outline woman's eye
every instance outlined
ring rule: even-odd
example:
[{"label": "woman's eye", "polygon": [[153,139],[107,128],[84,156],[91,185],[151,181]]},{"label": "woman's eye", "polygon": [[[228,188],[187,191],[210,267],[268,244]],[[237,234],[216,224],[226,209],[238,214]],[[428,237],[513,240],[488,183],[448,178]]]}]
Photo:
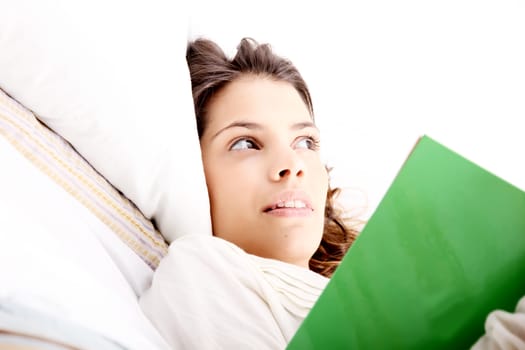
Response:
[{"label": "woman's eye", "polygon": [[318,150],[319,146],[319,141],[317,140],[312,137],[305,137],[301,139],[296,143],[296,148],[304,149],[317,150]]},{"label": "woman's eye", "polygon": [[258,147],[255,143],[254,141],[247,139],[241,139],[237,141],[231,146],[230,150],[235,150],[254,149],[258,149]]}]

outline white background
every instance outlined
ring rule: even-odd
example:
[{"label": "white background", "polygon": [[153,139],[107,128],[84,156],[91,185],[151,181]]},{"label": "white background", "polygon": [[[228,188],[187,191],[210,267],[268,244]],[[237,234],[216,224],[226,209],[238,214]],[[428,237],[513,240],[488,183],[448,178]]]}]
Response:
[{"label": "white background", "polygon": [[523,122],[525,114],[525,3],[521,1],[381,1],[375,0],[344,2],[318,1],[313,2],[277,1],[206,1],[191,3],[191,37],[204,36],[214,40],[232,55],[241,37],[249,36],[261,42],[269,42],[277,53],[292,60],[302,73],[311,90],[317,122],[322,134],[323,155],[329,165],[333,167],[332,184],[353,190],[345,199],[352,209],[365,204],[362,218],[367,218],[374,210],[419,136],[425,134],[520,188],[525,190],[525,168],[523,162],[525,143]]}]

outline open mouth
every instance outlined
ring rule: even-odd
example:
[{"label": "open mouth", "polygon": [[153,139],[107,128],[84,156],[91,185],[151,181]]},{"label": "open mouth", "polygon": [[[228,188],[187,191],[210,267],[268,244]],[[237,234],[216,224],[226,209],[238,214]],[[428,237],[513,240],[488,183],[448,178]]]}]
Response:
[{"label": "open mouth", "polygon": [[266,208],[264,211],[266,213],[277,210],[307,210],[312,211],[312,210],[311,206],[307,203],[301,200],[291,200],[287,201],[280,201]]}]

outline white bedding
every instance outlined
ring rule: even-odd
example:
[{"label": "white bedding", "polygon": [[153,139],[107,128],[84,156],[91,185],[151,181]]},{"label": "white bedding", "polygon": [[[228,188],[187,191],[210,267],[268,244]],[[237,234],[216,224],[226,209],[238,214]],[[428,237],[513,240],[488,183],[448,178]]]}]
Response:
[{"label": "white bedding", "polygon": [[13,301],[75,325],[87,328],[130,349],[166,349],[167,345],[140,310],[135,292],[136,286],[131,286],[118,265],[119,256],[124,260],[130,273],[151,274],[151,270],[137,257],[132,258],[125,249],[111,257],[103,246],[115,237],[103,223],[20,154],[4,138],[0,138],[0,299]]},{"label": "white bedding", "polygon": [[325,287],[328,279],[308,269],[276,260],[263,258],[249,254],[233,244],[217,237],[200,235],[191,235],[177,239],[171,244],[168,253],[161,261],[156,271],[151,288],[143,294],[140,300],[141,307],[173,348],[179,349],[284,349],[289,342]]}]

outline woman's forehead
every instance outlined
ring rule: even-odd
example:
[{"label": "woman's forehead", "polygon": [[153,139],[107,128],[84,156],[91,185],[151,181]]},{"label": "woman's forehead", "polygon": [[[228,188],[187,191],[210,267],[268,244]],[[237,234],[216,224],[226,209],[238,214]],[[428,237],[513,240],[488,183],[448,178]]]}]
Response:
[{"label": "woman's forehead", "polygon": [[247,76],[239,78],[228,84],[215,95],[209,102],[207,108],[208,126],[213,129],[220,128],[237,121],[258,124],[264,127],[279,124],[288,125],[313,121],[307,106],[293,85],[283,81],[277,81],[270,78],[259,76]]}]

